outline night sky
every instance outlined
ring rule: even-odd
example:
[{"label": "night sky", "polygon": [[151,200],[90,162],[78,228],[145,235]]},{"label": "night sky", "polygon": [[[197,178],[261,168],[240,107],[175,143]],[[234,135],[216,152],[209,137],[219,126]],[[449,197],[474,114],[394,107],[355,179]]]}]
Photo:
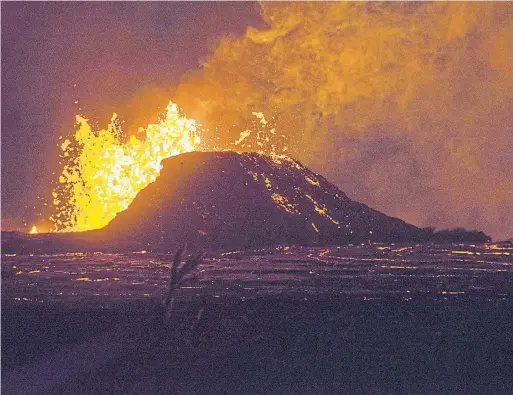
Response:
[{"label": "night sky", "polygon": [[85,114],[96,125],[104,128],[113,111],[121,115],[128,133],[157,119],[158,112],[173,98],[192,117],[209,127],[206,138],[235,141],[254,111],[263,111],[290,140],[289,153],[339,186],[348,196],[389,214],[421,226],[478,228],[497,238],[513,237],[513,4],[430,4],[426,5],[334,4],[267,4],[262,11],[255,3],[107,3],[40,3],[2,2],[2,229],[25,229],[44,215],[44,203],[50,200],[52,185],[59,173],[59,137],[72,135],[75,113]]}]

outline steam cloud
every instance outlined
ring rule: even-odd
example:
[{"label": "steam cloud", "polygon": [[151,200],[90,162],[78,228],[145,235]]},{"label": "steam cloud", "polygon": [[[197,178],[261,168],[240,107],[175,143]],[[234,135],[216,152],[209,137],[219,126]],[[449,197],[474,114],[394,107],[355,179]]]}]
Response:
[{"label": "steam cloud", "polygon": [[495,238],[513,236],[513,3],[353,3],[316,3],[262,3],[260,11],[269,28],[260,30],[250,27],[244,37],[225,37],[199,70],[187,74],[173,94],[173,99],[192,117],[207,127],[207,139],[228,147],[253,119],[252,111],[263,112],[288,139],[288,153],[336,183],[350,196],[386,213],[421,226],[478,228],[490,233]]}]

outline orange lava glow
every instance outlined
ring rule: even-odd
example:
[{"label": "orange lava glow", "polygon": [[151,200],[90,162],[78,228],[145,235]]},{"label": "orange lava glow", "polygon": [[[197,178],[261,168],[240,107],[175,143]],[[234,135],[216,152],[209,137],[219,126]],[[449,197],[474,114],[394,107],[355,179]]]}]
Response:
[{"label": "orange lava glow", "polygon": [[121,211],[126,209],[138,192],[156,179],[160,172],[162,160],[171,156],[192,151],[198,147],[200,139],[197,129],[197,123],[181,114],[176,104],[171,102],[168,106],[165,114],[157,124],[150,124],[144,129],[140,129],[141,138],[133,136],[125,140],[115,113],[107,128],[97,131],[93,131],[87,120],[80,116],[75,117],[78,125],[73,141],[65,140],[61,145],[63,159],[67,162],[59,178],[60,185],[53,191],[54,203],[57,213],[51,218],[57,230],[66,231],[83,231],[100,228],[106,225]]},{"label": "orange lava glow", "polygon": [[[72,141],[66,138],[60,145],[62,151],[61,158],[66,164],[59,178],[60,185],[53,191],[53,204],[56,209],[56,214],[50,218],[54,222],[56,231],[71,232],[99,229],[105,226],[120,212],[127,208],[139,191],[155,180],[160,173],[162,160],[171,156],[199,149],[200,139],[198,128],[199,124],[182,113],[174,102],[170,102],[164,115],[159,122],[140,129],[141,138],[131,136],[127,139],[123,134],[117,114],[113,114],[111,121],[105,130],[94,131],[85,117],[76,115],[77,129]],[[286,157],[275,154],[287,151],[284,135],[277,135],[276,131],[260,112],[252,112],[254,118],[250,128],[240,133],[240,137],[225,148],[241,151],[255,151],[272,155],[276,160]],[[293,209],[292,205],[276,193],[273,197],[277,205],[288,211]],[[267,175],[261,174],[267,189],[272,190],[271,180]],[[214,150],[222,148],[213,146],[207,148]]]},{"label": "orange lava glow", "polygon": [[[343,189],[353,192],[350,196],[388,214],[421,226],[449,227],[462,226],[508,237],[512,229],[511,221],[504,221],[513,209],[513,164],[511,123],[513,119],[513,6],[500,4],[467,2],[285,2],[261,2],[262,17],[267,25],[263,28],[249,27],[243,36],[225,36],[199,69],[186,74],[173,92],[173,100],[185,110],[186,116],[171,102],[159,123],[148,125],[139,136],[124,137],[116,114],[106,129],[95,131],[84,117],[78,116],[76,136],[61,143],[64,168],[53,196],[56,213],[52,218],[57,231],[81,231],[101,228],[128,206],[138,192],[158,177],[161,159],[199,149],[198,123],[202,124],[201,143],[210,150],[256,151],[268,154],[289,154],[325,176]],[[281,209],[294,212],[294,207],[281,195],[276,193],[271,197]],[[311,199],[317,214],[339,225],[324,206]],[[273,188],[271,175],[251,173],[255,181],[261,178],[269,192]],[[318,185],[318,180],[307,178],[312,186]]]}]

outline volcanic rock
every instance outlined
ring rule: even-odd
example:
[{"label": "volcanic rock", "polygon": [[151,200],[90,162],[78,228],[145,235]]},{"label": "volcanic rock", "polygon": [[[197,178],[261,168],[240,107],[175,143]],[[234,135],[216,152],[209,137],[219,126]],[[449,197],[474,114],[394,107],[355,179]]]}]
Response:
[{"label": "volcanic rock", "polygon": [[148,249],[171,249],[185,243],[207,249],[240,249],[285,243],[302,244],[342,244],[372,241],[410,241],[419,236],[421,230],[399,219],[389,217],[360,203],[351,200],[340,190],[321,176],[314,173],[297,161],[285,156],[266,156],[255,153],[213,152],[191,152],[163,160],[163,168],[158,179],[140,192],[126,211],[118,214],[109,225],[100,231],[103,239],[113,244],[121,243]]},{"label": "volcanic rock", "polygon": [[314,173],[297,161],[285,156],[267,156],[254,153],[225,152],[192,152],[165,159],[159,177],[140,192],[126,210],[118,214],[105,228],[93,231],[68,234],[25,235],[21,238],[8,237],[2,248],[6,252],[63,251],[136,251],[140,250],[171,251],[187,243],[191,250],[221,250],[242,249],[283,244],[318,245],[339,245],[352,243],[428,241],[437,235],[430,229],[420,229],[399,219],[390,217],[352,199],[323,177]]}]

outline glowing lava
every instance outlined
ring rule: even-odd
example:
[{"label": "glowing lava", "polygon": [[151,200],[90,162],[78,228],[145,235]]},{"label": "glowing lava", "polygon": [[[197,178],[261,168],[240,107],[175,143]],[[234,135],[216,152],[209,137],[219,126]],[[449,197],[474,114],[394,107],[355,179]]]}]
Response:
[{"label": "glowing lava", "polygon": [[[144,136],[140,139],[134,136],[124,138],[117,115],[113,114],[111,121],[106,129],[93,131],[87,119],[81,116],[76,117],[77,129],[72,142],[68,138],[59,145],[62,151],[61,158],[66,163],[59,178],[59,186],[53,190],[53,204],[56,209],[56,214],[50,218],[55,225],[55,230],[68,232],[94,230],[104,227],[120,212],[126,209],[140,191],[157,178],[160,173],[162,159],[199,149],[200,139],[197,129],[198,123],[182,114],[175,103],[170,102],[165,114],[157,124],[151,124],[139,130]],[[286,135],[276,134],[276,129],[265,118],[263,113],[253,111],[253,128],[243,131],[239,139],[225,147],[210,147],[211,150],[220,150],[224,148],[235,149],[239,151],[257,151],[279,157],[276,152],[286,152]],[[294,209],[282,196],[276,195],[273,199],[281,207],[287,210]],[[262,173],[268,190],[271,190],[270,179]]]},{"label": "glowing lava", "polygon": [[198,123],[182,115],[176,104],[170,102],[163,117],[155,124],[150,124],[144,129],[138,131],[145,136],[140,139],[134,136],[124,140],[117,115],[114,114],[107,128],[94,132],[86,119],[80,116],[76,116],[77,128],[73,141],[66,140],[61,144],[62,156],[66,164],[59,178],[60,185],[53,191],[53,203],[56,208],[56,214],[50,218],[58,231],[82,231],[101,228],[108,224],[119,212],[125,210],[139,191],[155,180],[160,173],[162,160],[168,157],[195,150],[199,146],[200,138],[197,129]]}]

